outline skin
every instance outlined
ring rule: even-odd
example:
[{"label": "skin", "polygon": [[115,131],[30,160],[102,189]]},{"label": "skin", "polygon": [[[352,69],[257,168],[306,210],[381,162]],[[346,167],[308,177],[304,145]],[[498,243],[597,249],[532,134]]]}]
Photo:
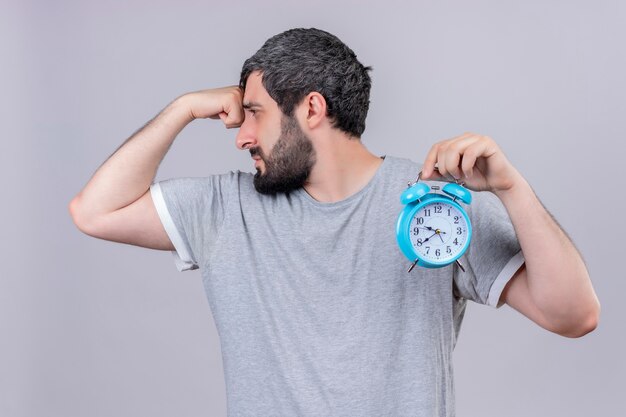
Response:
[{"label": "skin", "polygon": [[[367,150],[360,140],[334,128],[326,115],[326,101],[318,92],[310,92],[295,109],[293,119],[300,128],[285,132],[281,127],[283,114],[261,83],[261,73],[251,73],[244,92],[237,86],[197,91],[180,96],[127,140],[101,165],[81,192],[70,202],[69,211],[76,226],[86,234],[103,239],[156,249],[173,250],[173,246],[158,217],[149,190],[159,165],[180,131],[194,119],[220,119],[228,129],[239,128],[235,142],[240,150],[252,151],[252,156],[263,156],[255,164],[259,174],[264,175],[280,165],[280,158],[271,156],[280,139],[292,135],[307,139],[313,149],[314,161],[303,187],[311,197],[321,202],[341,201],[365,187],[382,163],[381,159]],[[568,237],[545,209],[525,179],[511,164],[493,139],[487,136],[467,132],[462,135],[433,144],[424,163],[422,179],[461,178],[470,190],[492,192],[502,201],[514,225],[526,262],[508,283],[501,296],[500,303],[506,303],[544,328],[566,337],[579,337],[595,329],[599,320],[600,306],[582,258]]]}]

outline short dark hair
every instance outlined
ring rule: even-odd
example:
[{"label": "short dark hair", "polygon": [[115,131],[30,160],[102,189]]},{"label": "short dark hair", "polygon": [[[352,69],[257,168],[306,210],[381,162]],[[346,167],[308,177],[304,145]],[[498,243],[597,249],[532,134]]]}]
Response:
[{"label": "short dark hair", "polygon": [[327,114],[333,126],[353,136],[360,138],[365,128],[365,121],[369,106],[369,95],[372,81],[368,73],[372,68],[363,66],[356,58],[356,54],[346,45],[334,35],[319,29],[294,28],[269,38],[255,54],[244,62],[240,78],[240,87],[245,90],[247,79],[252,72],[259,71],[262,75],[262,83],[269,94],[277,103],[282,112],[287,116],[292,116],[296,105],[300,103],[309,92],[316,91],[325,98],[327,106]]}]

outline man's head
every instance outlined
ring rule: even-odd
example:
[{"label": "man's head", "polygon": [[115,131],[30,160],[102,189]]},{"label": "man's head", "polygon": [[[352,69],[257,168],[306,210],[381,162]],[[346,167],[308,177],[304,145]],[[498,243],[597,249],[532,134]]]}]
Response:
[{"label": "man's head", "polygon": [[371,82],[368,72],[372,68],[363,66],[356,58],[354,52],[334,36],[324,31],[313,29],[292,29],[270,38],[253,56],[246,60],[241,71],[240,86],[245,91],[243,103],[247,113],[237,140],[239,148],[249,149],[254,158],[258,159],[255,186],[257,191],[268,194],[287,192],[303,186],[315,162],[315,150],[312,142],[302,129],[294,113],[310,96],[315,96],[313,102],[319,103],[330,128],[336,129],[349,138],[359,139],[365,128],[365,119],[368,111]]},{"label": "man's head", "polygon": [[261,71],[263,85],[285,115],[291,116],[295,107],[311,91],[318,91],[326,99],[327,115],[333,122],[333,126],[359,139],[365,129],[365,120],[368,112],[371,81],[369,74],[371,67],[365,67],[357,60],[356,55],[351,49],[335,36],[325,31],[313,28],[308,29],[298,28],[285,31],[272,37],[251,57],[244,62],[240,78],[240,87],[245,90],[248,77],[254,71]]}]

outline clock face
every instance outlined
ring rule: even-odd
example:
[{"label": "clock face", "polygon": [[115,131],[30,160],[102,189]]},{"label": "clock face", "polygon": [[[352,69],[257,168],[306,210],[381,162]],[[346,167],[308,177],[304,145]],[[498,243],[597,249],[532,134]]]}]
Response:
[{"label": "clock face", "polygon": [[465,246],[468,238],[468,227],[465,216],[456,206],[439,201],[426,204],[414,213],[410,223],[410,229],[409,233],[411,244],[416,253],[425,260],[436,264],[447,262],[458,257]]}]

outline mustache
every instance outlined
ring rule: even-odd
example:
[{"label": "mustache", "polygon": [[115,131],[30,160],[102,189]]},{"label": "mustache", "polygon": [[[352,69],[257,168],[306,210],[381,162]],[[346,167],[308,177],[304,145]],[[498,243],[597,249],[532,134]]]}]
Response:
[{"label": "mustache", "polygon": [[251,155],[251,157],[253,157],[257,155],[261,157],[261,159],[265,160],[263,153],[261,149],[257,147],[252,147],[254,148],[250,148],[249,151]]}]

